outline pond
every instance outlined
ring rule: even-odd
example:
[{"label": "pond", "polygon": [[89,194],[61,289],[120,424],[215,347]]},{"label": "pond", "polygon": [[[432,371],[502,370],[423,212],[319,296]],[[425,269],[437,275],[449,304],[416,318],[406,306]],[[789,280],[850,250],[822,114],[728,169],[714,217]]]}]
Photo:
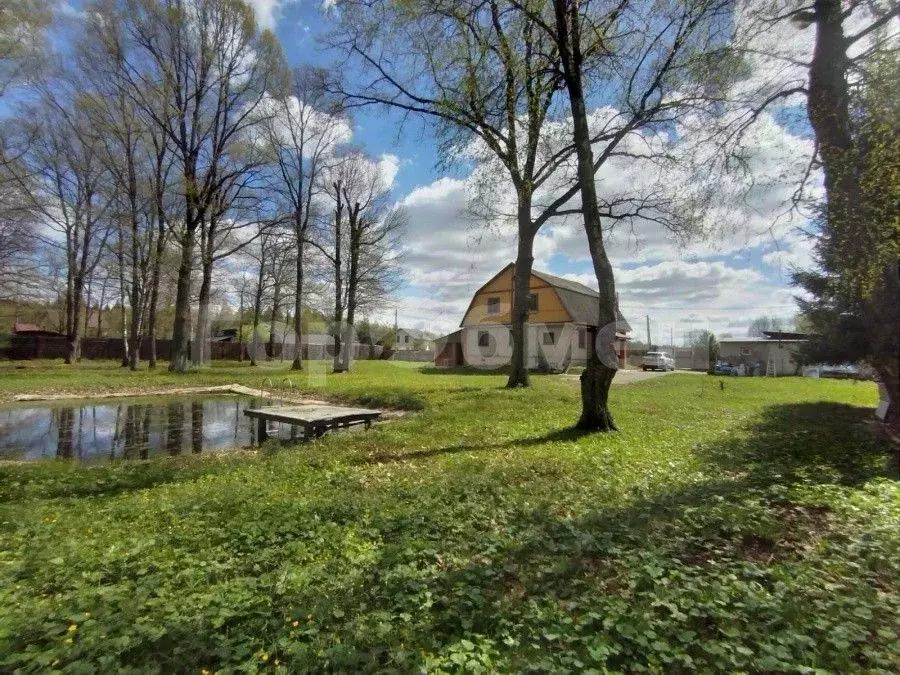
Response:
[{"label": "pond", "polygon": [[[35,460],[50,457],[88,461],[106,461],[116,459],[145,459],[152,456],[221,451],[256,444],[256,424],[244,415],[245,409],[271,404],[271,401],[236,395],[207,395],[152,396],[113,400],[36,402],[20,403],[0,407],[0,459]],[[290,431],[282,429],[286,437]]]}]

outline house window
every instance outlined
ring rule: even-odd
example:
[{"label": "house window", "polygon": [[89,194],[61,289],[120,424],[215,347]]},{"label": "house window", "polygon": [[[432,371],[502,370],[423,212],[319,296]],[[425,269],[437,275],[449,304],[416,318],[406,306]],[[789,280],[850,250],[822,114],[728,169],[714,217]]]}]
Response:
[{"label": "house window", "polygon": [[578,349],[585,349],[586,345],[586,328],[578,328]]},{"label": "house window", "polygon": [[500,314],[500,303],[501,301],[499,297],[489,297],[487,301],[487,308],[488,314],[495,315]]},{"label": "house window", "polygon": [[478,347],[489,347],[490,343],[490,335],[488,331],[478,331]]},{"label": "house window", "polygon": [[404,343],[408,344],[409,342],[409,337],[410,336],[406,335],[404,337]]},{"label": "house window", "polygon": [[551,346],[555,344],[556,338],[556,334],[552,331],[548,331],[543,334],[543,344]]},{"label": "house window", "polygon": [[743,356],[750,356],[751,354],[751,349],[747,347],[743,347],[742,349],[741,347],[740,354]]},{"label": "house window", "polygon": [[529,312],[538,312],[538,298],[537,294],[533,293],[529,295]]}]

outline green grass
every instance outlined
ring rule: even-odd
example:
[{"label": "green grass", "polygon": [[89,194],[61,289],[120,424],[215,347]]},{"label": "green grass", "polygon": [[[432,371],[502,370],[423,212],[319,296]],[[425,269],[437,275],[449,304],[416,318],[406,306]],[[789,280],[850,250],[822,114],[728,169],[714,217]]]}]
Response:
[{"label": "green grass", "polygon": [[[189,457],[82,469],[56,462],[0,465],[0,669],[189,672],[222,670],[341,671],[583,670],[896,671],[899,666],[900,491],[886,462],[888,447],[865,426],[877,398],[872,384],[801,379],[727,379],[678,374],[613,389],[612,402],[621,434],[584,436],[570,430],[578,409],[577,381],[537,376],[530,390],[505,391],[502,376],[429,371],[383,363],[360,363],[357,372],[318,380],[293,376],[295,385],[316,394],[353,401],[395,402],[422,411],[375,428],[336,434],[306,446],[258,456]],[[90,391],[238,381],[256,387],[264,377],[289,377],[283,369],[216,368],[186,376],[125,372],[112,366],[0,371],[2,396],[30,390]]]}]

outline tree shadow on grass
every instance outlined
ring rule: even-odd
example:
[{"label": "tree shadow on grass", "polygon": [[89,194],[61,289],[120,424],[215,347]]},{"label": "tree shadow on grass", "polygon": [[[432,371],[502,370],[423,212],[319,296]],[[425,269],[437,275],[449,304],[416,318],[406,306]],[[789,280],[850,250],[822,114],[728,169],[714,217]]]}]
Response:
[{"label": "tree shadow on grass", "polygon": [[[875,655],[890,650],[877,630],[890,624],[890,606],[881,599],[894,587],[889,566],[861,564],[841,542],[849,536],[847,519],[816,499],[832,494],[835,485],[852,490],[885,473],[886,446],[862,426],[871,410],[827,402],[770,406],[748,433],[698,446],[695,452],[709,479],[671,491],[659,492],[619,507],[600,508],[574,519],[540,508],[506,521],[496,535],[473,534],[468,564],[441,564],[430,577],[404,572],[409,549],[442,526],[425,515],[414,532],[387,516],[372,523],[387,533],[376,577],[337,602],[360,625],[387,598],[393,613],[417,617],[396,642],[360,640],[353,648],[374,667],[393,663],[406,645],[445,657],[461,644],[485,643],[504,659],[502,669],[525,669],[542,662],[551,667],[657,668],[683,670],[701,664],[715,669],[780,670],[796,664],[838,669],[878,666]],[[397,459],[579,439],[573,430],[561,430],[543,436],[484,446],[459,446],[402,456]],[[851,564],[857,571],[838,594],[833,589],[832,565]],[[860,604],[853,641],[834,638],[849,622],[841,613]],[[886,536],[882,525],[861,536],[877,543]],[[790,488],[801,485],[812,492],[813,503],[796,496]],[[436,559],[453,556],[434,541]],[[423,596],[433,599],[427,611],[420,609]],[[865,529],[864,518],[850,526]]]},{"label": "tree shadow on grass", "polygon": [[486,452],[511,449],[517,447],[529,447],[543,445],[556,442],[574,442],[592,433],[571,427],[551,431],[543,435],[508,439],[501,442],[489,443],[469,443],[405,452],[399,452],[381,451],[370,454],[362,458],[348,460],[349,464],[375,464],[416,460],[446,455]]},{"label": "tree shadow on grass", "polygon": [[[699,664],[725,669],[776,670],[799,664],[839,669],[878,666],[875,654],[890,652],[882,629],[891,623],[890,603],[878,600],[896,588],[890,568],[874,560],[862,565],[852,544],[844,551],[841,542],[854,535],[827,503],[792,502],[790,487],[797,484],[826,496],[835,484],[853,488],[884,474],[887,447],[862,426],[872,411],[832,402],[770,406],[748,435],[698,447],[697,454],[711,479],[614,508],[603,508],[573,520],[542,509],[505,524],[499,536],[486,538],[468,564],[435,575],[424,583],[435,602],[406,642],[429,652],[446,654],[462,641],[482,636],[506,658],[503,668],[526,668],[541,661],[562,668],[590,663],[593,667],[687,669]],[[402,608],[409,578],[386,575],[355,598],[344,598],[341,606],[369,607],[374,599],[391,597]],[[830,561],[854,566],[854,576],[835,594]],[[833,639],[851,621],[841,614],[859,601],[854,640]],[[400,644],[366,645],[382,662],[389,664]],[[887,533],[877,524],[867,536],[875,551]],[[396,541],[382,557],[391,560],[409,541]],[[559,432],[524,443],[576,438]],[[486,448],[524,444],[522,439]],[[576,660],[546,660],[551,654]],[[852,527],[866,528],[864,517]],[[415,614],[412,597],[406,611]]]}]

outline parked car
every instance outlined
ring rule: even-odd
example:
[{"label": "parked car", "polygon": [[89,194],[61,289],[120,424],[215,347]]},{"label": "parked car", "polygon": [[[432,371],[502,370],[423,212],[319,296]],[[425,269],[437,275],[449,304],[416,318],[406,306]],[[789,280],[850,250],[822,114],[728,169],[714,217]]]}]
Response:
[{"label": "parked car", "polygon": [[715,365],[714,370],[714,374],[719,375],[734,376],[738,376],[738,369],[727,362],[723,361],[718,361]]},{"label": "parked car", "polygon": [[642,359],[642,368],[644,371],[651,370],[661,370],[666,371],[670,370],[675,371],[675,360],[665,352],[647,352]]}]

